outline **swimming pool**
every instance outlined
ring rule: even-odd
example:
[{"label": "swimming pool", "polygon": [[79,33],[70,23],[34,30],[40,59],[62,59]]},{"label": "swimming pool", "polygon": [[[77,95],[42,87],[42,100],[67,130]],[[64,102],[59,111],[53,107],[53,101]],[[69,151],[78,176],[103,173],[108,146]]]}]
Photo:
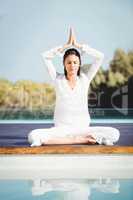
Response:
[{"label": "swimming pool", "polygon": [[[26,124],[33,123],[37,124],[42,123],[46,124],[48,123],[52,124],[51,123],[53,124],[54,123],[53,119],[36,120],[19,120],[21,119],[17,120],[16,119],[12,120],[0,120],[0,124],[4,124],[11,123],[11,124],[15,123],[15,124],[19,123]],[[101,119],[103,118],[99,119],[91,119],[91,123],[93,124],[94,123],[107,123],[107,124],[111,122],[112,123],[133,123],[133,118],[131,119],[125,119],[127,118],[123,119],[119,118],[118,119],[112,118]]]},{"label": "swimming pool", "polygon": [[75,200],[79,199],[83,200],[94,199],[92,200],[107,199],[115,199],[119,200],[124,199],[129,200],[133,199],[133,156],[131,155],[87,155],[78,156],[74,155],[34,155],[14,155],[10,156],[8,155],[4,156],[0,156],[0,199],[13,200],[24,199],[33,200],[31,199],[60,200]]},{"label": "swimming pool", "polygon": [[132,200],[133,198],[133,194],[132,190],[133,186],[133,179],[104,179],[100,178],[102,179],[91,179],[70,180],[47,179],[37,180],[14,180],[0,181],[0,199],[4,199],[8,200],[11,199],[15,200],[22,199],[30,200],[34,199],[45,200],[78,200],[76,199],[82,200],[86,200],[90,199],[95,200],[104,199],[108,199],[123,200],[121,199]]}]

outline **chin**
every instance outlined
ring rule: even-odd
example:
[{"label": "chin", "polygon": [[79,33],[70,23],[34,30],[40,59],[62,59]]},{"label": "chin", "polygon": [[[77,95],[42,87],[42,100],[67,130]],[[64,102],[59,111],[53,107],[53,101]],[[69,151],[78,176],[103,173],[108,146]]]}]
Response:
[{"label": "chin", "polygon": [[71,76],[76,77],[78,75],[76,74],[71,74]]},{"label": "chin", "polygon": [[69,74],[73,75],[77,75],[77,72],[72,72]]}]

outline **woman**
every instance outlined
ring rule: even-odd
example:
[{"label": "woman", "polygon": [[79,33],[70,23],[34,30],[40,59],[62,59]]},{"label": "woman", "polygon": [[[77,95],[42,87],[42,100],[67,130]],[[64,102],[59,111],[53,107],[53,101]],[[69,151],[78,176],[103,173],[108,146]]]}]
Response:
[{"label": "woman", "polygon": [[[114,142],[118,141],[120,133],[117,129],[110,127],[90,127],[90,116],[88,110],[88,89],[91,81],[95,75],[99,68],[103,60],[104,54],[84,44],[78,44],[72,29],[70,29],[70,33],[68,42],[64,46],[60,46],[48,51],[42,53],[42,56],[54,85],[56,93],[56,102],[54,114],[54,126],[50,128],[38,129],[33,130],[29,133],[28,138],[29,143],[33,146],[38,146],[48,144],[96,144],[113,145]],[[87,73],[82,72],[80,52],[74,48],[70,48],[73,46],[77,48],[81,51],[81,54],[85,53],[90,56],[94,57],[94,61]],[[57,55],[62,56],[64,51],[65,51],[63,58],[64,74],[59,74],[56,70],[52,62],[52,58]]]}]

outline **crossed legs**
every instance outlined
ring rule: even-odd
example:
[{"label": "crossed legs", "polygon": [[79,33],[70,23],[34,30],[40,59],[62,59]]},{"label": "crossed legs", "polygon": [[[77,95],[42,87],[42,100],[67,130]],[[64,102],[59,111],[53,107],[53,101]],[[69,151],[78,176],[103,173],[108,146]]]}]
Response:
[{"label": "crossed legs", "polygon": [[52,139],[50,139],[43,143],[46,144],[95,144],[96,142],[95,138],[92,137],[94,136],[89,135],[85,136],[79,135],[78,136],[68,137],[59,138],[58,136],[56,139],[56,137]]},{"label": "crossed legs", "polygon": [[47,144],[95,144],[96,142],[100,144],[109,145],[113,145],[113,143],[117,142],[119,138],[120,134],[118,129],[111,127],[102,127],[98,126],[96,127],[89,127],[85,129],[79,129],[67,127],[55,127],[40,129],[36,129],[31,131],[28,136],[28,140],[32,147],[33,146],[39,146]]}]

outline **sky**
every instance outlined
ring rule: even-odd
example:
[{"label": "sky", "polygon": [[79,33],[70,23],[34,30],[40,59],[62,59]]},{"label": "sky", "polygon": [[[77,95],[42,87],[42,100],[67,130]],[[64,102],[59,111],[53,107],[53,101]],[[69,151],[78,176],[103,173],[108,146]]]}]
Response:
[{"label": "sky", "polygon": [[[102,67],[107,70],[110,61],[113,57],[114,52],[117,48],[121,48],[127,52],[133,49],[133,0],[81,0],[31,0],[0,0],[0,77],[13,81],[22,80],[30,80],[40,82],[51,82],[46,67],[43,62],[40,54],[44,51],[49,50],[59,45],[64,45],[67,41],[70,27],[71,25],[74,29],[78,43],[81,43],[87,44],[93,48],[97,49],[104,53],[105,57]],[[61,72],[63,70],[62,59],[60,58],[55,58],[53,62],[57,70]],[[85,64],[88,63],[90,58],[86,55],[81,63]]]}]

